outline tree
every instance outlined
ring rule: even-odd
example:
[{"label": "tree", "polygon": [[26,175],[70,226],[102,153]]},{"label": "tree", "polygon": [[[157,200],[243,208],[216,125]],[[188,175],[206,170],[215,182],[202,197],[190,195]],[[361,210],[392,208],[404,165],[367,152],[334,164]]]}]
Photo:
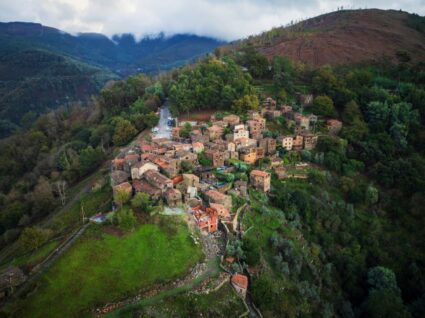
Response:
[{"label": "tree", "polygon": [[144,115],[143,120],[146,126],[146,127],[150,128],[154,127],[158,124],[159,120],[159,116],[158,116],[153,112],[147,113],[149,114]]},{"label": "tree", "polygon": [[367,281],[370,286],[371,291],[377,290],[381,290],[385,289],[390,291],[398,295],[400,294],[400,290],[398,286],[396,281],[396,277],[393,271],[385,267],[381,266],[378,266],[373,268],[369,269],[367,276]]},{"label": "tree", "polygon": [[114,216],[114,222],[121,228],[127,231],[132,230],[134,229],[137,223],[137,220],[132,210],[128,208],[124,207],[123,207],[116,211],[116,212]]},{"label": "tree", "polygon": [[366,305],[366,311],[367,317],[378,318],[394,317],[401,318],[407,318],[411,316],[404,305],[402,299],[387,289],[377,290],[372,291],[368,297]]},{"label": "tree", "polygon": [[186,122],[183,126],[183,127],[180,132],[180,136],[183,138],[187,138],[189,137],[192,130],[192,125],[188,122]]},{"label": "tree", "polygon": [[64,180],[59,180],[53,183],[53,184],[57,194],[59,197],[61,201],[62,206],[64,206],[66,201],[66,196],[67,182]]},{"label": "tree", "polygon": [[245,113],[250,110],[257,110],[259,106],[259,101],[257,96],[255,95],[245,95],[241,98],[240,98],[233,103],[232,108],[233,111],[240,114]]},{"label": "tree", "polygon": [[131,202],[132,207],[146,213],[150,213],[151,212],[153,207],[153,203],[150,197],[147,193],[138,192],[133,198]]},{"label": "tree", "polygon": [[367,188],[366,195],[366,199],[367,203],[371,204],[375,204],[378,202],[379,198],[379,192],[377,188],[372,185],[369,185]]},{"label": "tree", "polygon": [[114,198],[116,203],[121,207],[129,201],[131,197],[131,193],[130,193],[123,189],[117,189]]},{"label": "tree", "polygon": [[88,147],[82,150],[79,157],[80,167],[80,171],[81,175],[84,175],[93,172],[93,171],[102,161],[104,157],[104,155],[101,149],[99,148],[94,149],[92,146],[88,146]]},{"label": "tree", "polygon": [[21,248],[25,251],[30,251],[38,248],[44,244],[49,238],[51,234],[51,231],[47,229],[43,229],[39,227],[26,227],[22,232],[19,238],[19,244]]},{"label": "tree", "polygon": [[33,204],[32,209],[32,213],[37,216],[45,215],[49,213],[54,207],[55,203],[55,199],[53,195],[52,187],[47,178],[43,177],[40,177],[37,184],[34,189],[32,193],[32,198]]},{"label": "tree", "polygon": [[334,105],[334,104],[331,98],[325,95],[321,95],[323,96],[318,96],[314,98],[313,102],[313,106],[312,110],[314,114],[325,116],[335,116],[336,112]]},{"label": "tree", "polygon": [[184,159],[181,163],[181,169],[183,173],[191,173],[195,168],[195,167],[190,161],[186,161]]},{"label": "tree", "polygon": [[116,125],[113,137],[113,141],[115,145],[121,146],[127,144],[137,133],[137,131],[134,127],[129,121],[124,119],[120,119]]}]

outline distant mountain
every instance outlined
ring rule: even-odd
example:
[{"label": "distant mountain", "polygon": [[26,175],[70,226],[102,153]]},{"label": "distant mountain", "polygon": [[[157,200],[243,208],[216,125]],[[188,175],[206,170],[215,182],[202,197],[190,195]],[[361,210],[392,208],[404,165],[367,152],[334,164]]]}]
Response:
[{"label": "distant mountain", "polygon": [[105,67],[121,75],[130,75],[141,71],[150,73],[183,65],[211,51],[218,46],[225,43],[216,39],[188,34],[179,34],[168,37],[161,34],[155,37],[147,37],[137,41],[132,34],[116,35],[111,39],[101,34],[93,33],[81,33],[75,36],[53,28],[34,23],[10,22],[12,23],[0,23],[0,49],[11,46],[18,47],[40,47],[46,49],[68,54],[83,61]]},{"label": "distant mountain", "polygon": [[283,55],[313,66],[320,66],[326,64],[334,65],[378,60],[384,57],[394,61],[397,55],[402,51],[406,52],[414,62],[425,61],[425,18],[417,15],[401,11],[370,9],[364,10],[346,10],[334,12],[309,19],[290,26],[277,28],[235,43],[236,47],[250,43],[269,58],[278,55]]},{"label": "distant mountain", "polygon": [[110,39],[102,34],[90,33],[82,33],[75,36],[54,28],[35,23],[12,22],[10,23],[0,23],[0,138],[6,136],[20,125],[25,114],[31,111],[31,115],[36,115],[70,102],[83,100],[95,93],[109,80],[141,72],[152,73],[186,64],[204,55],[223,43],[215,39],[188,34],[181,34],[167,37],[162,34],[153,38],[145,38],[137,42],[132,34],[117,35]]}]

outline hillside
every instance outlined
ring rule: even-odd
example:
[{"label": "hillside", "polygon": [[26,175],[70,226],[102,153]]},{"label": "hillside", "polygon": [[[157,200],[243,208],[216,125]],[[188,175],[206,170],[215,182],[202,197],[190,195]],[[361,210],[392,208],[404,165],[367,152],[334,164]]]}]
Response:
[{"label": "hillside", "polygon": [[347,10],[334,12],[309,19],[288,27],[277,28],[259,35],[251,37],[235,45],[253,44],[258,50],[269,58],[278,55],[284,55],[312,66],[319,66],[327,64],[336,65],[377,60],[387,57],[393,61],[396,57],[396,53],[401,50],[407,51],[414,62],[425,60],[425,34],[424,30],[425,22],[423,18],[419,16],[400,11],[388,10],[369,9],[367,10]]},{"label": "hillside", "polygon": [[117,35],[110,39],[102,34],[84,33],[75,36],[53,28],[34,23],[13,22],[0,24],[0,138],[5,137],[22,125],[24,115],[31,112],[24,120],[30,122],[40,114],[71,102],[86,100],[89,96],[99,91],[108,80],[130,75],[140,72],[152,73],[180,66],[193,61],[223,43],[214,39],[187,34],[175,35],[167,38],[162,34],[154,38],[145,38],[137,42],[132,34]]},{"label": "hillside", "polygon": [[145,37],[138,42],[132,34],[114,35],[111,39],[102,34],[92,33],[81,33],[77,35],[71,35],[60,30],[35,23],[11,22],[13,23],[0,23],[0,50],[10,46],[23,48],[36,47],[68,54],[87,62],[109,68],[112,71],[124,76],[141,72],[153,72],[175,66],[179,66],[207,53],[224,43],[215,39],[188,34],[178,34],[168,37],[161,33],[155,37]]},{"label": "hillside", "polygon": [[10,52],[0,52],[0,115],[2,119],[0,136],[8,134],[8,127],[13,129],[14,125],[20,125],[25,114],[31,112],[31,116],[27,116],[28,120],[46,111],[76,100],[84,101],[92,94],[97,93],[107,80],[117,78],[113,73],[104,69],[84,63],[61,54],[36,49]]}]

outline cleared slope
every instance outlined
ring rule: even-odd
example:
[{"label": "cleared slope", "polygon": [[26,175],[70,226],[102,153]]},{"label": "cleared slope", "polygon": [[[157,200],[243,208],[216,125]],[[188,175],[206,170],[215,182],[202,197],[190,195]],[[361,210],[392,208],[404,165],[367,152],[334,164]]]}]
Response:
[{"label": "cleared slope", "polygon": [[407,51],[414,62],[425,61],[425,18],[400,11],[388,10],[370,9],[366,10],[350,10],[334,12],[316,17],[286,28],[277,28],[257,36],[251,37],[241,43],[251,43],[261,52],[270,58],[276,55],[284,55],[301,62],[314,66],[320,66],[326,64],[332,65],[379,60],[385,57],[395,61],[397,52],[401,50]]}]

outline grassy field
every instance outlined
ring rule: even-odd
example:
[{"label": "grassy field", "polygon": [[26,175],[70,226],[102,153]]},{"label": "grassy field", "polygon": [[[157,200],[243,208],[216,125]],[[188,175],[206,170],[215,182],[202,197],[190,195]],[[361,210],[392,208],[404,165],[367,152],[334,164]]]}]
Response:
[{"label": "grassy field", "polygon": [[101,227],[95,226],[90,227],[84,235],[46,273],[41,280],[39,288],[25,300],[14,305],[20,310],[14,314],[20,317],[80,317],[87,313],[89,309],[105,303],[123,298],[134,293],[141,288],[147,287],[159,282],[163,282],[184,274],[188,269],[201,259],[202,255],[200,248],[196,247],[189,235],[186,225],[177,218],[166,216],[157,224],[143,224],[136,230],[123,236],[118,236],[105,233]]},{"label": "grassy field", "polygon": [[231,284],[226,284],[217,291],[207,294],[198,295],[186,293],[165,299],[152,305],[146,306],[139,310],[127,315],[121,316],[122,317],[238,317],[247,311],[242,301],[230,285]]}]

